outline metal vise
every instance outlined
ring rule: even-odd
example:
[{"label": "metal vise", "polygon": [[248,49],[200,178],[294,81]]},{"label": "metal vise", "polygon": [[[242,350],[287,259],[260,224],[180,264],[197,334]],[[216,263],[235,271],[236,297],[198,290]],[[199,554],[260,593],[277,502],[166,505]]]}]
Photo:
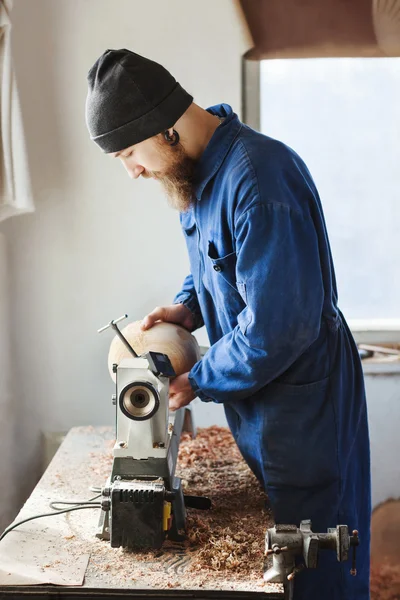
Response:
[{"label": "metal vise", "polygon": [[[353,556],[351,574],[356,576],[356,547],[360,544],[357,530],[350,537],[347,525],[339,525],[335,528],[329,528],[327,533],[314,533],[311,529],[311,520],[305,520],[300,523],[300,529],[293,525],[281,524],[267,530],[265,540],[264,581],[274,583],[283,583],[285,592],[285,600],[293,599],[293,581],[296,575],[305,568],[317,568],[319,550],[332,550],[336,551],[338,561],[342,562],[348,560],[350,547],[353,547]],[[272,555],[273,566],[268,568],[268,559]],[[296,557],[303,557],[303,562],[296,565]]]}]

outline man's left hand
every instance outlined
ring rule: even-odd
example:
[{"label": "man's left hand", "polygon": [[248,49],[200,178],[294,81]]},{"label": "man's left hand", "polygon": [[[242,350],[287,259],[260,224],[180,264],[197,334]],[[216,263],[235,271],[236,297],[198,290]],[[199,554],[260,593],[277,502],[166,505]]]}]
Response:
[{"label": "man's left hand", "polygon": [[169,409],[173,411],[177,410],[177,409],[188,405],[195,397],[195,395],[189,381],[188,377],[189,373],[187,372],[181,375],[180,375],[175,378],[170,380],[169,393]]}]

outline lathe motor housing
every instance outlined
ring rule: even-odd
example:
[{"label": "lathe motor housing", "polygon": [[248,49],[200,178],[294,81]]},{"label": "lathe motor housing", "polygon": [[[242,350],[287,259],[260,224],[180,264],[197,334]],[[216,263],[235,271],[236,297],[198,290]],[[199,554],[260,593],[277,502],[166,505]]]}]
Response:
[{"label": "lathe motor housing", "polygon": [[137,550],[160,547],[166,536],[173,539],[180,539],[185,527],[186,513],[180,478],[175,477],[175,471],[181,434],[185,420],[194,434],[190,411],[182,409],[170,414],[168,409],[169,387],[169,378],[175,375],[167,355],[154,352],[149,352],[143,356],[123,359],[120,365],[115,365],[116,381],[116,394],[112,397],[116,408],[116,440],[113,450],[113,463],[110,477],[102,491],[102,511],[100,519],[98,537],[109,540],[112,547],[122,547]]}]

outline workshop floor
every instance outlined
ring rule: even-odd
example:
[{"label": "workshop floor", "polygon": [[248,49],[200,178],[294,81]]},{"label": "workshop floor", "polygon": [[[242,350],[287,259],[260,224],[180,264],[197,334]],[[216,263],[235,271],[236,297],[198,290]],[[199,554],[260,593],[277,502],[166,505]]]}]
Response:
[{"label": "workshop floor", "polygon": [[400,600],[400,500],[390,499],[375,508],[372,515],[371,534],[371,600]]},{"label": "workshop floor", "polygon": [[400,566],[380,564],[382,565],[372,564],[371,569],[371,600],[400,600]]}]

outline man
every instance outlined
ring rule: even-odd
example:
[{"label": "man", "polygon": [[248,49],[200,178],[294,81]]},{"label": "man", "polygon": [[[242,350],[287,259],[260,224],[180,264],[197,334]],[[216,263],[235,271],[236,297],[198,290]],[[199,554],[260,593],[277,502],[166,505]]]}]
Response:
[{"label": "man", "polygon": [[266,490],[276,522],[298,524],[303,519],[311,519],[314,531],[322,532],[341,523],[361,532],[357,577],[350,577],[350,563],[338,563],[333,552],[321,553],[319,568],[301,573],[295,583],[295,600],[340,600],[369,598],[369,543],[370,489],[368,428],[362,371],[357,349],[338,306],[334,269],[321,205],[314,182],[303,161],[290,148],[245,126],[225,103],[203,111],[162,66],[127,50],[107,51],[99,58],[88,75],[87,123],[92,138],[106,154],[119,158],[132,178],[150,177],[161,181],[172,205],[178,209],[192,267],[172,305],[158,308],[144,318],[142,328],[151,327],[159,319],[181,324],[191,331],[205,324],[212,346],[193,369],[171,381],[171,409],[188,405],[197,395],[202,401],[223,403],[228,423],[242,454]]}]

